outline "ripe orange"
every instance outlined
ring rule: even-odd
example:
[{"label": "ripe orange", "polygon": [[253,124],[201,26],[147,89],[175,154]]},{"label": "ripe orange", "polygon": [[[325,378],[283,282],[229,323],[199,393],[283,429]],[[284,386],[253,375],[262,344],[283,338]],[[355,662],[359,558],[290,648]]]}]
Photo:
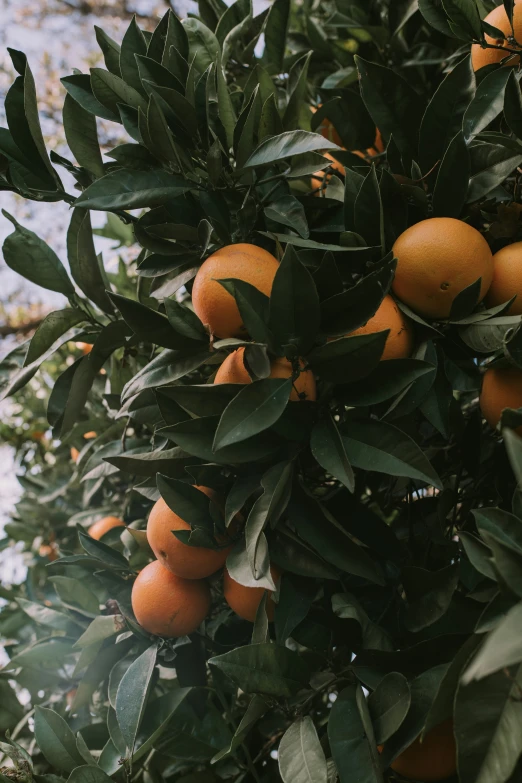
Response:
[{"label": "ripe orange", "polygon": [[80,453],[78,449],[74,446],[70,448],[70,455],[71,459],[73,462],[77,462]]},{"label": "ripe orange", "polygon": [[[332,172],[326,172],[323,170],[318,170],[312,175],[311,182],[311,186],[314,191],[320,188],[324,189],[328,183],[332,175]],[[345,174],[345,167],[339,162],[329,153],[325,151],[324,156],[325,157],[332,161],[331,167],[337,172],[344,176]]]},{"label": "ripe orange", "polygon": [[[510,23],[504,6],[502,3],[487,15],[484,20],[491,25],[497,28],[503,32],[505,36],[512,36],[514,31],[514,36],[517,41],[522,40],[522,0],[515,0],[515,5],[513,17],[513,30]],[[485,66],[491,64],[498,63],[510,54],[499,49],[483,48],[478,44],[473,44],[471,52],[473,69],[476,71]],[[497,45],[503,47],[507,47],[509,43],[504,39],[496,39],[486,35],[485,38],[488,43]],[[507,64],[513,66],[518,65],[520,61],[519,56],[513,56]],[[508,48],[516,48],[513,45]]]},{"label": "ripe orange", "polygon": [[386,295],[374,316],[363,326],[351,333],[351,335],[357,335],[370,334],[388,329],[390,330],[381,360],[407,358],[411,353],[413,342],[413,332],[412,327],[391,296]]},{"label": "ripe orange", "polygon": [[97,437],[97,433],[94,431],[90,431],[85,433],[84,432],[83,438],[87,440],[89,439],[93,439]]},{"label": "ripe orange", "polygon": [[400,235],[392,248],[398,262],[392,288],[397,297],[422,316],[433,318],[445,318],[449,316],[453,300],[464,289],[481,277],[482,281],[480,295],[481,300],[486,295],[493,277],[493,257],[487,241],[477,230],[462,221],[452,218],[430,218],[413,225]]},{"label": "ripe orange", "polygon": [[150,633],[165,637],[179,637],[193,633],[209,613],[211,601],[209,585],[204,580],[187,580],[179,577],[163,567],[159,561],[153,561],[140,572],[133,585],[131,599],[133,612],[140,626]]},{"label": "ripe orange", "polygon": [[[228,383],[250,384],[252,381],[244,364],[244,348],[242,347],[233,352],[225,359],[217,372],[214,380],[215,384]],[[298,401],[302,399],[316,401],[316,387],[315,378],[311,370],[307,369],[302,371],[294,383],[290,396],[290,401]],[[270,378],[289,378],[292,374],[292,364],[282,356],[272,360]],[[302,360],[300,365],[304,366]]]},{"label": "ripe orange", "polygon": [[86,355],[92,351],[93,345],[88,343],[82,342],[76,342],[76,347],[83,352],[84,355]]},{"label": "ripe orange", "polygon": [[[147,525],[147,539],[154,553],[163,566],[178,576],[187,579],[199,579],[207,577],[214,573],[224,565],[230,547],[218,550],[214,550],[210,548],[190,546],[182,542],[173,534],[172,530],[190,530],[190,525],[174,512],[169,507],[161,497],[153,507],[150,513]],[[213,491],[205,486],[196,487],[209,497],[213,496]]]},{"label": "ripe orange", "polygon": [[54,562],[58,559],[58,555],[56,549],[56,544],[42,544],[39,548],[39,553],[38,553],[40,557],[46,557],[50,562]]},{"label": "ripe orange", "polygon": [[247,334],[234,298],[216,281],[220,279],[235,278],[248,282],[266,295],[270,295],[274,278],[279,265],[275,257],[265,250],[253,244],[239,243],[222,248],[207,258],[198,271],[193,285],[192,300],[195,312],[202,322],[209,327],[212,333],[220,338],[243,337]]},{"label": "ripe orange", "polygon": [[[265,592],[265,589],[261,587],[248,587],[241,585],[231,577],[226,567],[224,568],[224,596],[226,601],[232,610],[240,617],[251,622],[255,621],[256,613]],[[269,621],[273,621],[275,608],[275,605],[271,597],[271,591],[269,591],[269,595],[266,605],[267,616]],[[281,574],[280,570],[276,565],[271,565],[270,570],[273,579],[276,585],[280,578]]]},{"label": "ripe orange", "polygon": [[444,780],[456,774],[456,745],[453,730],[453,720],[450,718],[440,724],[427,733],[422,742],[418,738],[404,751],[399,755],[391,765],[391,768],[401,776],[412,780],[426,782]]},{"label": "ripe orange", "polygon": [[[480,400],[480,406],[483,416],[491,427],[495,429],[500,420],[502,411],[506,408],[512,408],[517,409],[522,407],[522,370],[513,367],[505,368],[489,368],[484,375]],[[522,426],[516,430],[522,436]]]},{"label": "ripe orange", "polygon": [[88,529],[88,533],[93,539],[99,540],[110,530],[116,527],[125,527],[124,522],[119,518],[112,516],[106,516],[95,523]]},{"label": "ripe orange", "polygon": [[517,297],[507,312],[511,315],[522,315],[522,242],[517,242],[500,249],[493,257],[494,268],[492,282],[484,302],[489,307],[503,304],[514,296]]}]

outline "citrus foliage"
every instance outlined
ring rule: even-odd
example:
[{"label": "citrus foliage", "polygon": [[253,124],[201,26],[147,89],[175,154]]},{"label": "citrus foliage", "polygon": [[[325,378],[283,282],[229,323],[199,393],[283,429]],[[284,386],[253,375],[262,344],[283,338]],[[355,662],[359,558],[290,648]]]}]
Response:
[{"label": "citrus foliage", "polygon": [[[117,780],[343,782],[378,783],[396,774],[428,780],[457,771],[461,783],[520,782],[522,745],[521,520],[522,328],[511,297],[522,297],[522,275],[515,275],[506,300],[482,303],[494,271],[493,253],[519,239],[522,108],[517,70],[494,62],[474,74],[468,45],[486,46],[484,34],[517,45],[481,19],[493,4],[471,0],[325,3],[291,9],[288,0],[277,0],[257,17],[248,3],[201,0],[198,16],[181,21],[169,11],[151,35],[131,23],[120,45],[97,31],[107,68],[65,76],[64,127],[71,155],[46,154],[39,125],[34,81],[24,54],[10,51],[17,77],[4,101],[8,128],[0,130],[1,186],[31,200],[66,201],[73,206],[67,240],[69,272],[51,248],[7,214],[15,228],[2,247],[5,261],[16,273],[68,298],[68,306],[49,315],[30,340],[11,351],[0,366],[3,395],[25,394],[39,368],[61,365],[49,396],[46,420],[57,446],[20,478],[25,492],[7,533],[35,555],[25,584],[5,590],[0,626],[10,658],[0,681],[2,728],[16,730],[1,748],[17,769],[3,768],[4,776],[45,783]],[[261,247],[276,259],[266,293],[249,283],[246,254],[233,275],[211,276],[191,302],[192,283],[206,259],[241,243],[259,260]],[[109,277],[93,243],[90,210],[107,211],[110,235],[136,241],[136,261]],[[130,140],[101,156],[95,117],[120,123]],[[404,304],[404,232],[415,225],[421,248],[406,259],[420,277]],[[147,516],[159,501],[162,525],[183,519],[165,545],[146,538]],[[160,563],[189,562],[226,563],[223,571],[176,576]],[[443,272],[435,285],[442,312],[424,307],[426,277]],[[487,424],[478,406],[483,369],[494,361],[481,401]],[[32,702],[25,713],[15,695],[19,686],[28,690]],[[219,307],[236,317],[208,330]],[[21,466],[30,467],[36,455],[20,442]],[[104,524],[108,532],[87,529],[108,516],[127,525]],[[58,170],[62,167],[79,192],[67,193]],[[77,351],[65,362],[72,341],[92,345],[92,350]],[[216,303],[200,320],[212,284]]]}]

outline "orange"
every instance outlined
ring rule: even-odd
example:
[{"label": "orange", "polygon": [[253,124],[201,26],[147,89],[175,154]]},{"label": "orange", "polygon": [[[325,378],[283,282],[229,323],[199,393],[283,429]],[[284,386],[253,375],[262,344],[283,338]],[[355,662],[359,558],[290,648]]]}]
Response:
[{"label": "orange", "polygon": [[[480,406],[483,416],[491,427],[495,429],[500,420],[502,411],[506,408],[519,409],[522,405],[522,371],[514,367],[500,368],[493,367],[487,370],[483,378],[482,389],[480,397]],[[516,430],[522,436],[522,426]]]},{"label": "orange", "polygon": [[39,553],[38,553],[40,557],[45,557],[51,562],[58,560],[58,555],[56,550],[56,546],[53,544],[42,544],[39,548]]},{"label": "orange", "polygon": [[[257,610],[265,592],[265,589],[261,587],[248,587],[241,585],[231,577],[226,567],[224,568],[224,596],[226,601],[232,610],[243,619],[254,622]],[[271,591],[269,591],[269,595],[266,605],[267,616],[269,621],[273,621],[275,608],[275,605],[271,597]],[[276,585],[279,580],[281,575],[280,569],[276,565],[271,565],[270,570],[273,579]]]},{"label": "orange", "polygon": [[253,244],[239,243],[224,247],[212,254],[201,266],[195,278],[192,293],[192,300],[195,312],[200,319],[210,330],[212,334],[221,338],[236,337],[243,337],[247,335],[239,310],[234,299],[217,280],[221,279],[234,278],[248,282],[266,295],[270,295],[274,277],[280,264],[275,257],[265,250]]},{"label": "orange", "polygon": [[119,518],[112,516],[106,516],[95,523],[88,529],[88,533],[93,539],[99,540],[110,530],[116,527],[125,527],[124,522]]},{"label": "orange", "polygon": [[82,342],[76,342],[76,347],[83,352],[84,355],[86,355],[92,351],[93,345],[88,343]]},{"label": "orange", "polygon": [[413,225],[400,235],[393,246],[393,251],[398,261],[392,288],[396,296],[417,313],[428,318],[448,318],[453,301],[460,292],[481,277],[480,300],[486,295],[493,277],[493,257],[487,241],[477,230],[462,221],[452,218],[430,218]]},{"label": "orange", "polygon": [[[515,5],[513,17],[513,30],[510,23],[504,6],[502,3],[487,15],[484,20],[491,25],[497,28],[503,32],[505,36],[512,36],[514,30],[514,36],[517,41],[522,41],[522,0],[515,0]],[[471,51],[472,63],[473,69],[476,71],[487,65],[498,63],[510,54],[499,49],[483,48],[478,44],[474,44]],[[485,38],[488,43],[497,45],[502,47],[517,48],[516,46],[509,46],[505,39],[496,39],[486,35]],[[519,56],[514,56],[506,64],[513,66],[518,65],[520,61]]]},{"label": "orange", "polygon": [[401,776],[406,778],[424,782],[445,780],[456,774],[456,745],[453,730],[453,720],[450,718],[435,727],[427,733],[422,742],[418,738],[404,751],[399,755],[391,765],[391,768]]},{"label": "orange", "polygon": [[[332,175],[332,172],[326,172],[322,170],[318,170],[312,175],[311,186],[313,190],[320,188],[324,189],[328,183]],[[339,162],[329,153],[325,151],[324,156],[325,157],[332,161],[331,167],[337,172],[344,176],[345,174],[345,167]]]},{"label": "orange", "polygon": [[70,455],[71,459],[73,462],[77,462],[80,453],[78,449],[74,447],[70,447]]},{"label": "orange", "polygon": [[97,437],[97,433],[94,431],[90,431],[85,433],[84,432],[83,438],[87,440],[89,439],[93,439]]},{"label": "orange", "polygon": [[507,312],[511,315],[522,315],[522,242],[517,242],[500,249],[493,257],[494,268],[493,273],[493,280],[486,296],[485,302],[488,307],[500,305],[510,300],[513,296],[517,297]]},{"label": "orange", "polygon": [[351,335],[358,335],[371,334],[389,329],[390,333],[387,338],[381,360],[407,358],[411,353],[413,342],[413,331],[408,321],[391,296],[386,295],[374,316],[363,326],[351,333]]},{"label": "orange", "polygon": [[[182,542],[173,534],[172,530],[191,530],[190,525],[174,512],[169,507],[161,497],[153,507],[150,513],[147,526],[147,539],[154,553],[163,566],[178,576],[187,579],[199,579],[207,577],[214,573],[224,564],[231,547],[218,550],[204,547],[190,546]],[[213,491],[205,486],[196,487],[209,497],[213,496]]]},{"label": "orange", "polygon": [[[242,347],[232,353],[225,359],[217,372],[214,380],[215,384],[228,383],[250,384],[252,380],[244,364],[244,348]],[[290,401],[298,401],[302,399],[316,401],[316,387],[315,378],[311,370],[305,368],[294,382],[290,397]],[[270,378],[289,378],[292,374],[292,364],[282,356],[272,360]],[[301,366],[305,366],[302,359]]]},{"label": "orange", "polygon": [[133,585],[131,599],[133,612],[140,626],[150,633],[163,637],[179,637],[193,633],[199,626],[208,614],[211,602],[210,588],[204,580],[187,580],[177,576],[163,567],[159,561],[153,561],[140,572]]}]

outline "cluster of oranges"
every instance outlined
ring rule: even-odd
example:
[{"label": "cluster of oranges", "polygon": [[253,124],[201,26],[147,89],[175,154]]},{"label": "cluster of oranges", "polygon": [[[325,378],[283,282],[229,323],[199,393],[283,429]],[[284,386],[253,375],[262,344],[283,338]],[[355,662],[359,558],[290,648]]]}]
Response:
[{"label": "cluster of oranges", "polygon": [[[522,242],[514,243],[493,255],[487,242],[480,232],[465,222],[452,218],[429,218],[410,227],[398,237],[392,249],[398,262],[392,288],[396,298],[422,317],[438,320],[448,319],[455,297],[481,277],[480,299],[489,307],[500,305],[516,297],[508,311],[511,315],[522,315]],[[222,279],[235,278],[247,282],[269,297],[278,267],[278,261],[266,250],[251,244],[240,243],[222,248],[208,258],[200,268],[195,280],[192,295],[194,310],[211,334],[221,338],[248,338],[239,310],[234,299],[218,281]],[[386,295],[373,318],[351,335],[366,334],[390,330],[381,360],[406,358],[411,355],[414,341],[413,326],[392,296]],[[522,372],[515,367],[495,366],[486,370],[481,397],[481,409],[488,423],[495,428],[505,407],[518,408],[522,406]],[[294,400],[316,400],[316,379],[304,361],[300,361],[297,379],[295,369],[287,359],[279,357],[272,361],[270,377],[285,378],[294,376],[294,386],[290,398]],[[250,383],[251,379],[244,361],[244,348],[240,347],[227,356],[215,376],[214,383]]]},{"label": "cluster of oranges", "polygon": [[[239,584],[231,577],[224,564],[231,549],[231,539],[223,537],[220,548],[216,549],[185,544],[174,535],[173,531],[190,531],[190,525],[178,515],[160,498],[153,507],[150,513],[147,526],[147,540],[157,559],[143,568],[135,580],[132,591],[132,607],[138,623],[148,632],[165,638],[185,636],[195,631],[209,613],[211,602],[210,586],[206,580],[224,567],[224,597],[231,609],[243,619],[253,622],[265,591],[260,587],[247,587]],[[114,527],[124,527],[123,520],[110,516],[100,520],[89,528],[90,536],[98,540]],[[209,497],[209,502],[219,502],[213,490],[203,486],[196,487]],[[273,619],[275,605],[269,595],[266,606],[269,621]],[[277,582],[280,575],[278,569],[272,566],[272,578]],[[237,529],[236,519],[231,525]]]}]

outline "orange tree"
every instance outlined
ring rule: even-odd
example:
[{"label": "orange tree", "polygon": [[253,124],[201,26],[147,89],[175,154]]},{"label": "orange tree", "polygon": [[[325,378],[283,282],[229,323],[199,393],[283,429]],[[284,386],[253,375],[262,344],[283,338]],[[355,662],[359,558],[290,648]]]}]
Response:
[{"label": "orange tree", "polygon": [[[46,423],[30,449],[32,429],[11,416],[1,430],[17,449],[23,491],[4,541],[24,548],[29,573],[24,584],[3,588],[0,626],[9,659],[0,676],[3,778],[40,783],[126,781],[283,781],[287,783],[458,779],[463,783],[522,781],[522,647],[520,636],[522,585],[522,424],[522,271],[519,167],[522,163],[522,109],[518,70],[517,3],[479,0],[343,2],[296,6],[280,0],[256,16],[248,3],[201,0],[198,15],[181,21],[169,11],[151,35],[132,21],[120,45],[97,29],[106,67],[65,77],[64,127],[70,154],[47,153],[41,134],[31,68],[22,52],[10,51],[17,76],[4,101],[8,128],[0,129],[1,188],[37,201],[64,201],[73,206],[67,238],[68,270],[49,246],[6,213],[14,228],[2,247],[5,261],[14,271],[69,300],[1,361],[3,396],[15,395],[30,425],[36,372],[45,379]],[[106,211],[111,236],[135,239],[135,259],[109,276],[94,246],[90,210]],[[119,123],[127,141],[101,155],[95,118]],[[74,184],[65,189],[56,167]]]}]

